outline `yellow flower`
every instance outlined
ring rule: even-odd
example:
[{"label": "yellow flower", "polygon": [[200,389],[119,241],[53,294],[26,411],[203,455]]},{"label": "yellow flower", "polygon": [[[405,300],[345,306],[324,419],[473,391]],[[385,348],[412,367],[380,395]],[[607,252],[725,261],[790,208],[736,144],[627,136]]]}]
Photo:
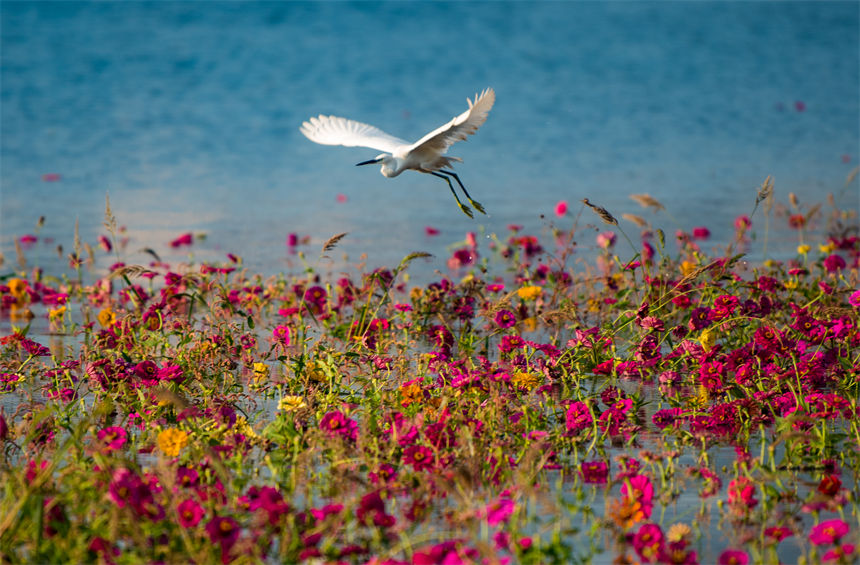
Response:
[{"label": "yellow flower", "polygon": [[173,457],[178,456],[181,450],[187,445],[189,436],[187,432],[174,428],[169,428],[159,433],[157,440],[158,447],[165,455]]},{"label": "yellow flower", "polygon": [[524,300],[531,300],[535,299],[540,296],[542,292],[542,288],[538,286],[533,285],[529,285],[520,288],[516,292],[519,297]]},{"label": "yellow flower", "polygon": [[590,312],[595,313],[600,311],[601,301],[597,299],[593,298],[589,298],[587,302],[587,310]]},{"label": "yellow flower", "polygon": [[522,327],[524,331],[529,332],[537,330],[537,317],[529,317],[522,321]]},{"label": "yellow flower", "polygon": [[268,377],[270,370],[268,366],[264,363],[258,362],[253,364],[253,372],[254,380],[260,381]]},{"label": "yellow flower", "polygon": [[112,326],[116,323],[116,315],[109,307],[101,310],[98,314],[97,319],[101,326],[108,328]]},{"label": "yellow flower", "polygon": [[797,247],[797,253],[800,255],[805,255],[809,252],[811,248],[808,244],[802,244]]},{"label": "yellow flower", "polygon": [[715,337],[714,332],[704,329],[699,337],[699,341],[705,351],[710,351],[715,341]]},{"label": "yellow flower", "polygon": [[697,268],[697,265],[690,261],[685,260],[681,263],[680,268],[682,275],[687,276],[694,272]]},{"label": "yellow flower", "polygon": [[783,282],[783,286],[788,290],[792,290],[797,288],[798,284],[797,280],[793,279],[792,280],[788,280]]},{"label": "yellow flower", "polygon": [[7,285],[11,294],[17,299],[20,300],[25,296],[27,287],[28,287],[27,282],[21,279],[17,278],[13,278],[9,280]]},{"label": "yellow flower", "polygon": [[519,371],[515,373],[511,378],[511,383],[519,388],[524,388],[530,391],[540,385],[543,381],[543,377],[542,375]]},{"label": "yellow flower", "polygon": [[62,305],[55,309],[50,309],[48,313],[51,321],[54,321],[59,318],[62,319],[67,309],[65,305]]},{"label": "yellow flower", "polygon": [[307,405],[301,396],[285,396],[279,401],[278,405],[278,409],[285,412],[291,412],[299,410],[306,407]]},{"label": "yellow flower", "polygon": [[824,254],[830,254],[834,251],[836,247],[834,243],[831,241],[826,244],[819,244],[818,247],[819,251]]},{"label": "yellow flower", "polygon": [[708,391],[705,387],[700,385],[697,390],[697,395],[689,400],[694,407],[701,408],[706,407],[709,401],[709,396]]}]

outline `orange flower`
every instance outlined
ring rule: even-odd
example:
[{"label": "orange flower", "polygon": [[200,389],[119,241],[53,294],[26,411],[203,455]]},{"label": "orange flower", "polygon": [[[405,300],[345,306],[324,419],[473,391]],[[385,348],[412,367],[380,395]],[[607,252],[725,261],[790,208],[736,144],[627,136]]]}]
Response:
[{"label": "orange flower", "polygon": [[632,498],[624,497],[612,502],[609,511],[609,515],[618,526],[626,530],[630,529],[637,523],[645,519],[645,515],[640,502]]}]

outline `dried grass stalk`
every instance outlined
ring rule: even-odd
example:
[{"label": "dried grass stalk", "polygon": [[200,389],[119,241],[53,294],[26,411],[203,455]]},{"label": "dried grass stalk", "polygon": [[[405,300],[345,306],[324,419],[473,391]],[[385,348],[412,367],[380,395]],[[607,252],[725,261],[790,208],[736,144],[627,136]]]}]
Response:
[{"label": "dried grass stalk", "polygon": [[581,200],[585,205],[592,209],[605,223],[612,225],[618,225],[617,219],[603,207],[590,203],[589,198],[585,198]]}]

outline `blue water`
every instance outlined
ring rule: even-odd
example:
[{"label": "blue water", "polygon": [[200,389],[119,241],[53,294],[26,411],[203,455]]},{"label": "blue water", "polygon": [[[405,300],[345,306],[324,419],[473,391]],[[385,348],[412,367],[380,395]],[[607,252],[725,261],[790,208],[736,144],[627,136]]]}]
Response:
[{"label": "blue water", "polygon": [[[131,239],[122,259],[134,264],[151,260],[138,250],[147,246],[178,260],[165,244],[187,230],[208,235],[192,248],[198,260],[222,259],[227,251],[243,256],[247,265],[270,273],[299,264],[283,244],[289,232],[312,237],[306,253],[314,265],[323,241],[336,233],[351,233],[331,255],[338,265],[344,252],[355,262],[366,252],[369,266],[393,265],[409,252],[422,249],[436,256],[419,268],[444,271],[450,247],[469,231],[504,234],[512,222],[539,233],[551,222],[569,228],[584,196],[616,214],[640,214],[668,232],[706,224],[718,243],[731,237],[734,217],[751,211],[757,187],[768,174],[775,178],[778,198],[795,191],[804,205],[822,201],[831,190],[842,208],[858,209],[858,186],[844,181],[858,161],[860,5],[855,2],[604,3],[588,2],[329,3],[225,2],[88,3],[2,2],[2,141],[0,153],[0,241],[8,270],[14,262],[14,238],[34,231],[38,217],[47,217],[35,247],[26,251],[29,262],[63,267],[54,250],[58,242],[70,250],[76,219],[86,242],[103,233],[104,197],[109,192],[113,212]],[[401,138],[416,139],[466,108],[465,98],[490,85],[496,89],[498,101],[478,134],[450,151],[465,160],[457,169],[472,194],[492,215],[471,220],[459,211],[443,181],[411,172],[389,181],[371,167],[356,169],[355,162],[375,157],[377,150],[316,146],[297,131],[303,119],[321,112],[369,122]],[[665,204],[669,213],[654,215],[627,198],[630,193],[649,193]],[[562,198],[572,204],[568,218],[557,220],[551,210]],[[438,237],[425,236],[425,225],[442,230]],[[44,182],[44,174],[60,174],[60,181]],[[621,220],[634,239],[639,229]],[[760,214],[753,226],[763,230]]]}]

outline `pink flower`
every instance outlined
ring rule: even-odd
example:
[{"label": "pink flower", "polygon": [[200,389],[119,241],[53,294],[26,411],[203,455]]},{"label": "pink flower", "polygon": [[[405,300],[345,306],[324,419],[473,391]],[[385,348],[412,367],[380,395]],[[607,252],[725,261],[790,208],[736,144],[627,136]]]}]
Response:
[{"label": "pink flower", "polygon": [[190,528],[196,526],[201,520],[204,514],[204,511],[201,505],[192,499],[186,499],[178,505],[177,512],[180,525],[184,528]]},{"label": "pink flower", "polygon": [[748,508],[752,508],[756,506],[758,501],[755,497],[755,486],[749,478],[745,477],[740,477],[731,481],[728,486],[728,501],[730,505],[744,506]]},{"label": "pink flower", "polygon": [[481,514],[486,517],[489,526],[494,527],[503,522],[506,522],[513,512],[515,506],[513,501],[506,497],[503,497],[498,500],[491,503],[483,510]]},{"label": "pink flower", "polygon": [[741,215],[736,218],[734,222],[734,227],[738,230],[744,230],[748,229],[751,225],[751,221],[749,217],[745,215]]},{"label": "pink flower", "polygon": [[170,242],[170,247],[174,248],[178,248],[182,246],[190,246],[193,241],[193,236],[190,232],[182,235]]},{"label": "pink flower", "polygon": [[566,411],[566,423],[567,431],[572,434],[577,434],[591,426],[593,422],[593,417],[590,412],[588,405],[581,401],[578,401],[571,404]]},{"label": "pink flower", "polygon": [[849,297],[849,304],[855,308],[860,308],[860,289],[853,292]]},{"label": "pink flower", "polygon": [[764,534],[777,542],[781,541],[784,539],[793,535],[791,530],[789,528],[782,526],[774,526],[766,529]]},{"label": "pink flower", "polygon": [[650,562],[654,562],[660,554],[663,548],[664,539],[664,535],[659,525],[655,524],[647,523],[640,527],[633,539],[633,547],[637,554],[645,561]]},{"label": "pink flower", "polygon": [[288,247],[293,247],[297,246],[298,242],[298,235],[295,233],[290,233],[287,237],[286,243]]},{"label": "pink flower", "polygon": [[112,451],[120,449],[127,443],[127,431],[121,427],[108,427],[98,431],[97,436],[98,440],[102,445],[104,450],[108,451]]},{"label": "pink flower", "polygon": [[589,484],[605,484],[607,481],[609,472],[609,468],[606,462],[602,461],[595,461],[591,462],[582,462],[580,466],[580,475],[584,483]]},{"label": "pink flower", "polygon": [[440,232],[439,230],[435,228],[430,226],[426,226],[425,229],[425,234],[428,236],[434,236],[439,234]]},{"label": "pink flower", "polygon": [[498,311],[494,318],[495,323],[501,328],[505,329],[513,326],[516,322],[514,314],[508,310],[505,309]]},{"label": "pink flower", "polygon": [[42,181],[45,182],[55,182],[59,181],[63,177],[58,173],[46,173],[42,175]]},{"label": "pink flower", "polygon": [[692,237],[695,239],[700,239],[704,240],[709,238],[711,234],[708,228],[703,226],[693,228],[692,233]]},{"label": "pink flower", "polygon": [[644,514],[646,518],[650,517],[653,506],[653,495],[654,491],[653,486],[649,478],[645,475],[636,475],[626,480],[622,487],[621,492],[623,497],[634,500],[640,503]]},{"label": "pink flower", "polygon": [[617,238],[616,234],[613,232],[604,232],[596,235],[596,241],[598,246],[604,249],[609,249],[614,246]]},{"label": "pink flower", "polygon": [[216,516],[206,524],[205,530],[209,535],[211,543],[220,545],[222,550],[222,555],[228,552],[238,539],[240,531],[239,525],[233,518],[220,516]]},{"label": "pink flower", "polygon": [[345,194],[338,193],[336,197],[336,201],[339,203],[343,203],[347,202],[348,198]]},{"label": "pink flower", "polygon": [[358,426],[356,421],[348,418],[340,411],[332,411],[324,415],[319,424],[319,428],[328,434],[335,436],[340,436],[346,439],[353,440],[357,439],[357,434]]},{"label": "pink flower", "polygon": [[840,255],[836,254],[830,254],[824,261],[824,266],[827,272],[832,273],[845,269],[846,263],[844,259]]},{"label": "pink flower", "polygon": [[417,471],[433,468],[435,460],[432,450],[425,446],[412,445],[406,448],[403,453],[403,462],[410,465]]},{"label": "pink flower", "polygon": [[563,217],[566,213],[568,209],[568,205],[566,201],[563,200],[558,202],[555,206],[555,214],[559,217]]},{"label": "pink flower", "polygon": [[103,235],[99,235],[98,238],[99,245],[107,252],[110,252],[112,249],[112,245],[110,239]]},{"label": "pink flower", "polygon": [[280,344],[286,347],[290,345],[290,330],[287,326],[283,325],[278,325],[273,331],[273,337],[276,343]]},{"label": "pink flower", "polygon": [[844,544],[835,548],[834,548],[827,552],[822,557],[822,561],[825,562],[836,561],[840,563],[846,563],[853,562],[851,556],[853,556],[855,551],[855,546],[852,544]]},{"label": "pink flower", "polygon": [[847,523],[840,519],[834,519],[822,522],[811,529],[809,536],[810,541],[816,545],[824,545],[837,543],[843,537],[848,533],[850,529]]},{"label": "pink flower", "polygon": [[719,565],[747,565],[749,561],[748,555],[743,551],[731,549],[727,549],[721,553],[718,559]]}]

